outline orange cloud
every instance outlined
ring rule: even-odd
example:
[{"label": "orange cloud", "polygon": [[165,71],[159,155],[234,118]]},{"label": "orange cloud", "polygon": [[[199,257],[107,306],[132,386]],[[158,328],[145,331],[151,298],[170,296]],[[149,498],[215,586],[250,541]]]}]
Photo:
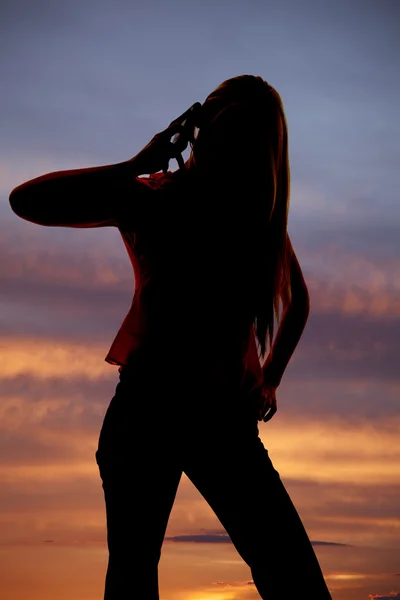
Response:
[{"label": "orange cloud", "polygon": [[[338,312],[348,315],[354,315],[365,314],[372,315],[377,317],[387,315],[399,317],[400,313],[400,293],[399,288],[392,290],[389,286],[369,284],[365,283],[362,285],[354,283],[353,279],[344,280],[342,284],[321,280],[314,275],[310,275],[307,279],[307,282],[311,300],[312,310],[321,314],[334,312]],[[400,263],[395,268],[400,271]]]},{"label": "orange cloud", "polygon": [[301,424],[293,418],[284,422],[274,417],[276,423],[262,424],[260,428],[260,436],[271,455],[276,468],[287,477],[330,482],[337,482],[400,483],[400,475],[398,468],[400,457],[400,446],[398,439],[399,418],[396,425],[392,419],[375,423],[362,422],[356,427],[352,424],[348,424],[345,419],[332,418],[328,421],[301,420]]},{"label": "orange cloud", "polygon": [[81,343],[26,337],[1,337],[0,342],[0,351],[2,356],[1,367],[1,377],[13,377],[23,374],[31,374],[38,378],[64,377],[83,376],[90,379],[98,378],[113,373],[117,374],[117,369],[104,362],[104,358],[108,349],[107,340],[104,344],[94,343]]}]

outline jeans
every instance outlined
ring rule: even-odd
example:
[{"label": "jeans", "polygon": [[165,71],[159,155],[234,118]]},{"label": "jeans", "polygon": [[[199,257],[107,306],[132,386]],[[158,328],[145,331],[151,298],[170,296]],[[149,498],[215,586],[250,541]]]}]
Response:
[{"label": "jeans", "polygon": [[229,383],[211,375],[186,374],[171,363],[160,365],[138,352],[130,365],[120,368],[120,380],[106,413],[100,435],[96,457],[105,496],[109,558],[105,586],[104,600],[159,600],[158,567],[165,531],[183,471],[211,507],[225,529],[238,553],[250,568],[255,587],[264,600],[305,596],[310,600],[331,599],[316,556],[300,518],[259,436],[255,403],[234,379]]}]

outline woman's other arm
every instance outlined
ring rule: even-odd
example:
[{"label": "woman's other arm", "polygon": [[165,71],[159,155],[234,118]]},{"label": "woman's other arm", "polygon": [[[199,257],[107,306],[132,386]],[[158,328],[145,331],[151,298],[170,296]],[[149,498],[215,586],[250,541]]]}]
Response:
[{"label": "woman's other arm", "polygon": [[126,207],[133,204],[137,210],[152,190],[137,177],[138,173],[133,160],[124,162],[103,166],[80,169],[59,171],[46,174],[21,184],[10,193],[9,200],[12,210],[20,217],[31,222],[46,226],[58,226],[82,228],[93,227],[118,226],[121,215]]},{"label": "woman's other arm", "polygon": [[307,287],[298,261],[292,246],[289,236],[287,236],[287,241],[289,249],[290,261],[291,293],[292,299],[288,302],[286,294],[282,293],[283,312],[280,321],[278,329],[269,354],[263,366],[263,372],[264,384],[276,387],[280,384],[283,374],[298,343],[302,334],[308,318],[310,309],[310,301]]}]

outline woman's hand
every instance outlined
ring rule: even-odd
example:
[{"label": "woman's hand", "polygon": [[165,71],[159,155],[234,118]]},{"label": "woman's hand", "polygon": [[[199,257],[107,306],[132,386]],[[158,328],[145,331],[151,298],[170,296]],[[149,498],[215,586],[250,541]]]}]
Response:
[{"label": "woman's hand", "polygon": [[258,400],[259,409],[258,420],[266,422],[272,418],[277,411],[276,388],[272,386],[263,384],[262,391],[260,398]]},{"label": "woman's hand", "polygon": [[255,378],[253,373],[249,371],[246,375],[243,385],[247,399],[255,408],[258,420],[266,422],[271,419],[277,410],[276,387],[265,380],[262,382]]},{"label": "woman's hand", "polygon": [[276,390],[279,384],[275,367],[272,360],[272,356],[270,353],[262,368],[262,378],[261,393],[258,399],[259,416],[258,419],[267,422],[274,416],[277,410]]},{"label": "woman's hand", "polygon": [[174,158],[178,161],[179,168],[183,168],[184,162],[181,154],[176,146],[170,141],[172,136],[182,131],[183,127],[177,118],[164,130],[156,134],[146,146],[134,157],[131,160],[135,167],[135,175],[158,173],[157,172],[162,170],[165,174],[168,169],[170,159]]}]

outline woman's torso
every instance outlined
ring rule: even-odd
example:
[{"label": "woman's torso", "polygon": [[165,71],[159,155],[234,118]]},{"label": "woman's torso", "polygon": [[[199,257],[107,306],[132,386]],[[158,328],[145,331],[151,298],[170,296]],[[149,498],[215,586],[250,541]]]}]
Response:
[{"label": "woman's torso", "polygon": [[120,227],[121,234],[131,260],[135,275],[135,293],[131,308],[120,329],[105,360],[114,364],[127,364],[132,353],[142,348],[152,349],[166,361],[178,365],[184,370],[222,370],[236,372],[243,370],[252,332],[254,284],[255,271],[252,267],[253,238],[250,229],[250,218],[246,214],[246,198],[228,195],[227,191],[203,192],[184,175],[178,173],[165,176],[159,174],[149,178],[148,183],[154,187],[154,201],[148,208],[147,219],[134,232],[128,227]]}]

